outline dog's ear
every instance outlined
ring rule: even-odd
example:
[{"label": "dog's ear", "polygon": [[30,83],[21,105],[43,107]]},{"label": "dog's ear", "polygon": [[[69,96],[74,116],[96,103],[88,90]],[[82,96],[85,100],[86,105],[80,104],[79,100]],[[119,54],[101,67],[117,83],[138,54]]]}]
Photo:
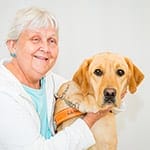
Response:
[{"label": "dog's ear", "polygon": [[125,57],[125,60],[129,68],[130,72],[130,76],[128,81],[129,87],[129,91],[132,93],[136,92],[137,87],[141,82],[144,78],[144,74],[140,71],[138,67],[134,64],[133,63],[129,58]]},{"label": "dog's ear", "polygon": [[82,64],[81,64],[79,68],[76,72],[73,77],[73,81],[75,81],[79,86],[80,87],[83,94],[83,95],[87,95],[89,90],[89,80],[87,79],[89,79],[88,75],[89,77],[88,73],[88,69],[91,62],[91,59],[88,59],[84,60]]}]

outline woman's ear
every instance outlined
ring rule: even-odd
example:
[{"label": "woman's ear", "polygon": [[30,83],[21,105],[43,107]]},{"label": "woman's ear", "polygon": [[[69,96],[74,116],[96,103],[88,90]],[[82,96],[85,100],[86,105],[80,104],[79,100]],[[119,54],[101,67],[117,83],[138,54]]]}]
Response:
[{"label": "woman's ear", "polygon": [[83,94],[83,95],[87,95],[89,91],[89,80],[87,79],[89,79],[88,75],[88,71],[90,63],[91,63],[91,59],[88,59],[84,60],[84,61],[76,72],[73,77],[73,81],[75,81],[79,86],[80,87]]},{"label": "woman's ear", "polygon": [[15,46],[16,44],[16,40],[8,40],[6,43],[8,49],[10,53],[11,54],[15,54],[16,52]]},{"label": "woman's ear", "polygon": [[128,82],[129,87],[129,91],[132,93],[136,92],[137,87],[141,82],[144,78],[144,75],[134,63],[133,65],[133,63],[129,58],[125,57],[125,60],[129,68],[130,74],[130,76]]}]

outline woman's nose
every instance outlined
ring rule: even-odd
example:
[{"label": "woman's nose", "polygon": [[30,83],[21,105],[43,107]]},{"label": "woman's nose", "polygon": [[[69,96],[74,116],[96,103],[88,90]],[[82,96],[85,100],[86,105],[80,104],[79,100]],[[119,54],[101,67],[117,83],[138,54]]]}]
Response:
[{"label": "woman's nose", "polygon": [[50,52],[50,46],[49,46],[47,41],[43,42],[41,42],[40,50],[46,52]]}]

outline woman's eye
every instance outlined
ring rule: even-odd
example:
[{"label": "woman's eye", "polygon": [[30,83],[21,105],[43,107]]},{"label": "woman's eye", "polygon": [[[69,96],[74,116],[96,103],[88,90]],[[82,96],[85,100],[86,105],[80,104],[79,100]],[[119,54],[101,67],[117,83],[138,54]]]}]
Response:
[{"label": "woman's eye", "polygon": [[100,69],[96,69],[95,68],[94,73],[96,76],[100,76],[104,74],[103,73]]},{"label": "woman's eye", "polygon": [[116,72],[117,75],[122,76],[125,74],[125,71],[121,69],[118,69]]},{"label": "woman's eye", "polygon": [[38,38],[32,38],[32,42],[35,43],[37,43],[41,40]]},{"label": "woman's eye", "polygon": [[50,38],[49,41],[50,45],[52,43],[53,44],[57,44],[57,42],[54,38]]}]

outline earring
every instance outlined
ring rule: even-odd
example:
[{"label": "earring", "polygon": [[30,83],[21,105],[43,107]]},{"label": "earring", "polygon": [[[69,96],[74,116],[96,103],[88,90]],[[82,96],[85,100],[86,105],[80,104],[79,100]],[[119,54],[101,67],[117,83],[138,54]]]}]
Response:
[{"label": "earring", "polygon": [[16,58],[16,53],[10,53],[10,56],[14,58]]}]

